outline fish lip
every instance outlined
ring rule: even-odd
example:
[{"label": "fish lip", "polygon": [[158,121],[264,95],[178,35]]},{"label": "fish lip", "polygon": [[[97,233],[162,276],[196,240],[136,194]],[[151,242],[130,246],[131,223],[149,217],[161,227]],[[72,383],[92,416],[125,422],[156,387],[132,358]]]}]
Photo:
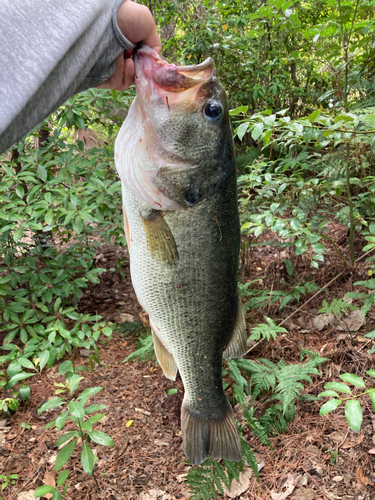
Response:
[{"label": "fish lip", "polygon": [[[145,67],[149,78],[160,87],[166,91],[175,92],[182,92],[190,88],[207,82],[213,78],[215,73],[215,64],[213,59],[209,57],[201,63],[196,65],[179,66],[173,63],[171,64],[166,61],[153,49],[143,44],[138,44],[133,52],[133,56],[135,68],[136,82],[136,87],[139,80],[145,73]],[[169,77],[169,82],[164,85],[164,76],[168,74],[171,75],[176,74],[176,79]],[[149,62],[142,62],[143,56],[149,57]],[[170,85],[175,80],[174,85]]]}]

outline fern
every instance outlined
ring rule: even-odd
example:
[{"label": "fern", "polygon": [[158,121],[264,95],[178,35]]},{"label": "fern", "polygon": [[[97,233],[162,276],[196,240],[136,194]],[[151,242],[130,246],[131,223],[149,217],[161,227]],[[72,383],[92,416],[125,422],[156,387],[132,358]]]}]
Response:
[{"label": "fern", "polygon": [[339,318],[343,312],[346,314],[351,310],[357,310],[358,308],[347,302],[342,299],[332,299],[334,300],[330,303],[323,299],[322,308],[317,313],[332,314],[337,318]]},{"label": "fern", "polygon": [[278,333],[287,333],[287,329],[277,326],[276,324],[271,318],[265,317],[268,324],[261,324],[253,328],[251,332],[250,340],[258,341],[261,337],[270,340],[271,336],[275,339]]},{"label": "fern", "polygon": [[[222,495],[224,494],[223,485],[224,485],[229,489],[232,481],[234,478],[239,480],[239,475],[245,465],[243,461],[237,463],[226,460],[223,460],[225,467],[217,460],[209,458],[202,464],[203,465],[192,467],[185,478],[191,494],[191,500],[217,500],[217,491]],[[247,450],[246,452],[250,459],[250,462],[253,463],[251,452]],[[244,444],[248,447],[247,443]]]},{"label": "fern", "polygon": [[154,358],[155,356],[154,352],[152,335],[141,336],[137,341],[137,350],[130,354],[123,362],[131,361],[148,361]]},{"label": "fern", "polygon": [[362,308],[361,307],[362,318],[366,318],[365,317],[375,302],[375,279],[370,279],[372,280],[364,281],[359,281],[354,283],[354,285],[358,286],[362,286],[374,291],[372,293],[364,294],[364,302]]}]

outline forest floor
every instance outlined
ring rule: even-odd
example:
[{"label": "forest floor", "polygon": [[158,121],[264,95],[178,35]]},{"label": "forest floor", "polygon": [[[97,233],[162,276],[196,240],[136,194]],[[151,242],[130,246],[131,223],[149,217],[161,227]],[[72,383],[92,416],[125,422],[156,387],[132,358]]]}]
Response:
[{"label": "forest floor", "polygon": [[[95,444],[94,451],[98,458],[93,478],[82,471],[79,452],[75,452],[67,464],[70,484],[66,498],[74,500],[97,499],[116,500],[186,500],[190,497],[184,478],[190,468],[181,448],[180,409],[183,397],[183,386],[179,377],[176,382],[168,381],[155,361],[123,363],[124,359],[136,349],[136,335],[140,328],[128,323],[146,321],[132,288],[126,251],[122,248],[104,247],[97,257],[98,266],[109,269],[101,277],[101,283],[88,286],[79,304],[79,311],[103,316],[107,320],[117,323],[118,327],[111,340],[105,338],[98,341],[101,360],[93,372],[85,373],[80,388],[99,386],[105,388],[89,401],[106,404],[105,417],[94,428],[110,434],[115,443],[115,448]],[[245,427],[244,436],[256,453],[261,468],[258,481],[248,470],[227,498],[247,500],[375,500],[375,417],[369,401],[363,400],[364,417],[361,431],[357,434],[348,429],[343,406],[323,417],[318,416],[322,401],[298,400],[296,419],[289,424],[287,433],[271,437],[273,452]],[[279,251],[267,244],[242,253],[242,279],[244,283],[257,279],[261,280],[257,286],[271,290],[281,289],[283,279],[290,284],[313,280],[320,288],[335,280],[308,303],[305,296],[279,311],[277,305],[270,302],[267,308],[248,312],[248,329],[264,321],[263,314],[276,320],[287,319],[284,325],[289,333],[279,335],[275,340],[252,345],[247,357],[255,360],[261,357],[276,362],[283,358],[286,363],[299,363],[302,347],[329,359],[321,368],[321,377],[313,376],[313,384],[307,384],[305,394],[318,395],[328,381],[339,381],[339,375],[345,372],[356,373],[374,386],[374,380],[366,376],[366,371],[374,366],[375,354],[368,354],[373,342],[362,335],[375,329],[375,310],[367,314],[367,323],[348,334],[330,323],[319,332],[312,322],[325,299],[342,298],[345,293],[352,290],[355,281],[368,279],[363,258],[353,267],[346,267],[331,247],[318,271],[309,267],[308,256],[290,258],[286,250]],[[51,485],[57,476],[53,469],[57,453],[54,443],[63,432],[71,429],[68,422],[62,431],[45,429],[45,425],[59,414],[58,409],[37,414],[42,403],[54,396],[56,382],[63,382],[56,365],[27,381],[33,391],[30,402],[0,424],[0,475],[18,474],[18,479],[1,493],[5,500],[31,500],[35,489],[45,482]],[[345,229],[331,225],[331,236],[344,255],[348,256],[348,242]],[[77,353],[77,364],[89,366],[88,353],[83,350]],[[293,261],[295,279],[287,274],[284,262],[286,256]],[[356,244],[356,258],[361,257],[364,241],[358,240]],[[241,409],[235,408],[237,418],[241,423]],[[175,394],[166,394],[171,388],[178,389]],[[30,428],[20,427],[21,421],[29,424]]]}]

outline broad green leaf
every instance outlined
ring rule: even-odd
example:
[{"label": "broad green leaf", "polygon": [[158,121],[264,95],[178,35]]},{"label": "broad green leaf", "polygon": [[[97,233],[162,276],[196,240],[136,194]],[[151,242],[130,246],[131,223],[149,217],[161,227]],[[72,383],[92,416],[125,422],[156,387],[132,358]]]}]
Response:
[{"label": "broad green leaf", "polygon": [[67,441],[72,437],[78,437],[79,435],[78,431],[70,431],[60,436],[60,438],[56,441],[55,445],[56,447],[60,446]]},{"label": "broad green leaf", "polygon": [[256,124],[251,133],[251,137],[255,140],[257,140],[261,135],[264,129],[264,123],[259,123],[257,124]]},{"label": "broad green leaf", "polygon": [[47,349],[46,351],[43,351],[40,355],[40,359],[39,363],[40,371],[44,370],[43,369],[46,365],[49,359],[50,353]]},{"label": "broad green leaf", "polygon": [[91,396],[100,392],[103,388],[104,387],[92,387],[84,390],[77,398],[79,400],[83,398],[87,398]]},{"label": "broad green leaf", "polygon": [[109,436],[103,432],[99,431],[92,431],[88,433],[88,434],[93,441],[99,444],[109,446],[114,446],[114,443],[110,436]]},{"label": "broad green leaf", "polygon": [[35,368],[32,362],[26,358],[21,357],[17,360],[19,364],[25,368],[31,369],[35,369]]},{"label": "broad green leaf", "polygon": [[336,392],[331,390],[326,390],[328,391],[324,391],[317,396],[320,397],[337,397],[338,399],[339,395]]},{"label": "broad green leaf", "polygon": [[61,430],[63,427],[67,419],[69,414],[69,410],[60,414],[56,419],[56,426],[58,430]]},{"label": "broad green leaf", "polygon": [[70,371],[73,371],[73,364],[71,360],[66,360],[60,365],[59,370],[59,375],[62,375]]},{"label": "broad green leaf", "polygon": [[366,373],[372,377],[374,377],[375,379],[375,370],[371,369],[366,372]]},{"label": "broad green leaf", "polygon": [[[321,111],[320,110],[316,110],[308,116],[308,120],[312,123],[314,122],[316,118],[320,115]],[[314,42],[315,40],[316,36],[315,38],[314,36]],[[317,35],[318,37],[320,36],[318,35]]]},{"label": "broad green leaf", "polygon": [[240,125],[237,130],[237,136],[238,136],[240,140],[242,140],[244,136],[247,131],[249,126],[249,122],[245,122]]},{"label": "broad green leaf", "polygon": [[63,400],[60,398],[53,398],[42,405],[38,410],[38,412],[39,414],[46,410],[59,407],[63,404]]},{"label": "broad green leaf", "polygon": [[44,165],[40,163],[39,164],[37,170],[38,177],[44,182],[46,182],[47,178],[47,171]]},{"label": "broad green leaf", "polygon": [[87,443],[84,443],[83,448],[81,455],[81,460],[82,466],[86,473],[90,475],[92,474],[94,466],[95,459],[94,454],[92,450],[88,445]]},{"label": "broad green leaf", "polygon": [[105,415],[106,414],[97,414],[95,415],[94,415],[88,419],[87,419],[86,423],[88,423],[92,424],[96,423],[102,419]]},{"label": "broad green leaf", "polygon": [[332,399],[323,404],[320,410],[320,414],[321,416],[325,415],[334,410],[339,406],[341,405],[342,401],[337,399]]},{"label": "broad green leaf", "polygon": [[56,488],[51,498],[51,500],[62,500],[61,494],[59,492],[57,488]]},{"label": "broad green leaf", "polygon": [[78,401],[71,401],[68,405],[68,407],[72,415],[79,419],[83,419],[85,412],[83,405]]},{"label": "broad green leaf", "polygon": [[58,454],[56,460],[55,466],[55,470],[56,472],[62,468],[66,463],[72,454],[75,448],[78,439],[74,439],[74,440],[63,447]]},{"label": "broad green leaf", "polygon": [[12,377],[7,384],[7,388],[11,388],[12,387],[18,382],[27,378],[34,376],[35,374],[36,373],[32,374],[22,372],[22,373],[17,374]]},{"label": "broad green leaf", "polygon": [[325,384],[324,388],[326,389],[330,389],[335,390],[342,393],[347,394],[351,394],[351,390],[346,384],[338,382],[330,382],[326,384]]},{"label": "broad green leaf", "polygon": [[60,486],[65,482],[69,475],[69,471],[68,470],[64,470],[58,475],[57,482],[57,486]]},{"label": "broad green leaf", "polygon": [[35,490],[34,495],[36,497],[41,497],[45,495],[45,494],[52,493],[55,491],[55,488],[51,486],[47,485],[42,485]]},{"label": "broad green leaf", "polygon": [[31,390],[29,386],[25,384],[22,384],[19,390],[20,396],[23,401],[27,401],[30,398]]},{"label": "broad green leaf", "polygon": [[362,410],[361,406],[358,400],[348,400],[345,405],[345,415],[349,425],[351,429],[355,431],[355,432],[359,432],[361,427],[363,417]]},{"label": "broad green leaf", "polygon": [[364,382],[363,379],[358,376],[354,374],[345,373],[341,375],[340,376],[340,377],[343,381],[351,384],[356,386],[365,388],[366,387]]}]

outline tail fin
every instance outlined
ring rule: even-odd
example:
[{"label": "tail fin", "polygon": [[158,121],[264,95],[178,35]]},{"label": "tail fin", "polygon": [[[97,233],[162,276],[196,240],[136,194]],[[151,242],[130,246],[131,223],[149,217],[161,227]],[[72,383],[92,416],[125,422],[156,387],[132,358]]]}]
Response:
[{"label": "tail fin", "polygon": [[223,417],[220,419],[210,419],[202,417],[201,413],[193,409],[185,402],[183,403],[181,416],[182,424],[183,449],[191,464],[194,465],[200,464],[205,461],[208,455],[214,458],[222,458],[237,462],[241,461],[242,457],[242,450],[235,419],[232,408],[228,400],[226,398],[226,407],[222,413]]}]

